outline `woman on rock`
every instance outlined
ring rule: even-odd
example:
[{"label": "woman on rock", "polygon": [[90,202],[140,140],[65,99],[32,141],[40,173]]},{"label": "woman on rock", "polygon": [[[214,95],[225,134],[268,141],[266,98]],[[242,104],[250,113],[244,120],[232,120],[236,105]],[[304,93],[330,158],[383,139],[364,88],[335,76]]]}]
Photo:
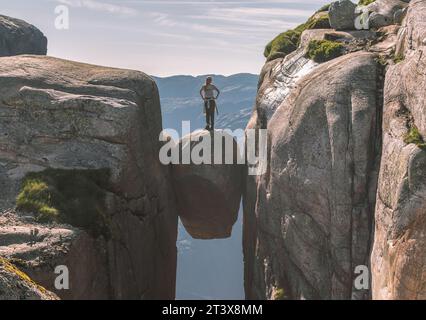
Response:
[{"label": "woman on rock", "polygon": [[217,111],[216,99],[218,99],[220,92],[218,88],[214,85],[212,77],[206,77],[206,84],[201,87],[200,94],[204,102],[204,112],[206,115],[206,122],[207,124],[205,129],[210,131],[214,130],[214,125],[215,111]]}]

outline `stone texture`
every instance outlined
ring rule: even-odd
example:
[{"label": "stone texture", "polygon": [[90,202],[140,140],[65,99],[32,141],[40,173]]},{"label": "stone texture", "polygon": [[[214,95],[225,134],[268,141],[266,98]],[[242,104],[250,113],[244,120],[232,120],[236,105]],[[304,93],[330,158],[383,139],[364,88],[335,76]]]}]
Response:
[{"label": "stone texture", "polygon": [[404,12],[400,11],[407,7],[407,3],[399,0],[377,0],[371,4],[367,6],[368,9],[371,13],[369,19],[369,24],[371,28],[378,28],[390,25],[397,23],[400,23]]},{"label": "stone texture", "polygon": [[266,63],[261,71],[258,94],[256,100],[256,120],[258,128],[266,128],[269,121],[278,107],[296,86],[298,80],[315,69],[318,63],[306,58],[307,48],[311,40],[325,40],[337,41],[341,43],[346,47],[348,51],[354,51],[363,49],[367,43],[376,39],[376,33],[368,31],[337,31],[329,29],[319,29],[317,30],[306,30],[302,34],[299,48],[285,57],[273,60]]},{"label": "stone texture", "polygon": [[411,127],[416,126],[422,136],[426,137],[426,77],[423,71],[426,65],[426,47],[421,42],[422,37],[426,35],[426,1],[411,1],[399,46],[404,49],[404,61],[390,68],[386,75],[383,132],[383,151],[377,197],[374,249],[371,258],[373,299],[426,299],[426,170],[426,151],[421,149],[414,144],[406,144],[403,139]]},{"label": "stone texture", "polygon": [[390,59],[394,57],[395,53],[395,45],[398,38],[398,34],[400,30],[400,26],[396,25],[391,25],[378,29],[378,32],[382,35],[378,39],[369,49],[370,52],[375,52],[380,54],[384,57],[388,57]]},{"label": "stone texture", "polygon": [[[185,228],[192,237],[198,239],[219,239],[231,237],[232,228],[237,220],[241,200],[242,190],[243,166],[237,163],[239,151],[237,143],[233,137],[222,131],[209,132],[205,130],[200,130],[183,137],[176,146],[182,152],[195,150],[203,145],[207,141],[211,154],[210,164],[199,164],[193,161],[189,164],[173,165],[173,177],[177,201],[178,201],[179,215]],[[218,148],[214,145],[222,139],[222,155],[229,154],[234,158],[225,163],[225,158],[219,157],[223,164],[218,163],[215,159],[215,152]],[[231,148],[226,150],[225,140]]]},{"label": "stone texture", "polygon": [[412,0],[408,8],[407,15],[403,22],[402,27],[399,33],[399,38],[398,42],[396,46],[396,55],[403,55],[412,51],[414,51],[421,47],[426,45],[426,22],[424,19],[424,10],[426,5],[423,0]]},{"label": "stone texture", "polygon": [[329,14],[330,24],[333,29],[340,30],[355,30],[355,17],[356,17],[355,13],[356,5],[352,1],[348,0],[340,0],[332,3],[329,9]]},{"label": "stone texture", "polygon": [[[247,129],[268,129],[268,161],[258,165],[268,167],[266,175],[247,177],[244,193],[244,234],[245,290],[248,299],[364,299],[372,297],[376,299],[425,299],[426,279],[425,229],[426,225],[426,151],[415,144],[407,144],[404,140],[411,127],[417,127],[421,136],[426,137],[425,79],[426,13],[426,1],[377,1],[370,7],[373,12],[388,17],[393,25],[381,27],[377,36],[362,41],[337,32],[333,34],[326,30],[318,30],[313,34],[306,34],[307,39],[321,37],[346,42],[348,51],[370,51],[381,55],[380,59],[371,53],[355,52],[321,65],[311,65],[303,70],[304,46],[303,36],[300,48],[285,58],[267,62],[261,74],[257,103]],[[372,291],[354,289],[355,268],[360,265],[371,267]],[[378,62],[390,64],[385,69]],[[404,60],[396,64],[394,57]],[[382,77],[386,71],[386,84]]]},{"label": "stone texture", "polygon": [[[245,194],[244,207],[245,222],[244,231],[246,296],[251,299],[272,299],[277,289],[282,289],[288,299],[360,299],[368,297],[368,291],[359,291],[353,288],[355,266],[368,264],[377,179],[378,151],[380,147],[380,70],[373,54],[358,52],[341,57],[319,66],[298,81],[274,114],[268,124],[269,142],[268,170],[265,175],[249,179]],[[248,127],[256,127],[256,113]]]},{"label": "stone texture", "polygon": [[57,276],[54,272],[54,266],[66,265],[70,272],[70,290],[64,290],[57,293],[64,300],[81,298],[88,299],[109,299],[108,262],[105,255],[105,242],[101,239],[94,239],[86,232],[68,225],[44,225],[36,222],[31,214],[18,213],[13,210],[8,210],[0,213],[0,256],[5,257],[18,264],[20,269],[26,273],[37,283],[41,283],[51,291],[56,291],[54,283]]},{"label": "stone texture", "polygon": [[33,281],[24,273],[6,259],[0,257],[0,301],[3,300],[58,300],[57,296],[38,285]]},{"label": "stone texture", "polygon": [[[75,277],[73,289],[66,293],[58,292],[59,296],[72,299],[85,298],[144,299],[174,298],[176,262],[177,215],[169,168],[161,165],[158,159],[160,144],[158,138],[162,128],[158,91],[152,79],[140,72],[95,66],[41,56],[0,57],[0,185],[2,190],[0,208],[12,208],[23,177],[29,172],[35,172],[50,168],[69,170],[99,169],[108,168],[111,173],[109,185],[105,186],[107,215],[112,235],[111,239],[93,238],[80,231],[67,231],[72,239],[67,247],[67,254],[59,252],[39,268],[41,273],[34,272],[41,284],[50,288],[53,263],[67,263],[72,274],[81,272],[81,277]],[[96,284],[92,276],[97,271],[107,279]],[[14,234],[8,226],[9,238]],[[27,233],[29,226],[22,233]]]},{"label": "stone texture", "polygon": [[9,56],[27,54],[46,55],[47,51],[47,39],[40,30],[24,21],[2,15],[0,15],[0,56]]}]

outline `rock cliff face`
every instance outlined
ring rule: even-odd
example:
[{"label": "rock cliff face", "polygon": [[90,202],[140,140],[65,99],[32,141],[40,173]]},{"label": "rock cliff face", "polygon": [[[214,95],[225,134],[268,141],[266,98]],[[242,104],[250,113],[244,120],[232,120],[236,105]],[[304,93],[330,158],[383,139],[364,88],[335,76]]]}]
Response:
[{"label": "rock cliff face", "polygon": [[[425,1],[378,1],[369,7],[372,19],[379,15],[387,17],[385,28],[362,31],[307,30],[303,32],[298,49],[283,58],[269,59],[262,72],[256,106],[247,129],[266,129],[268,133],[268,158],[266,175],[247,178],[244,199],[244,243],[246,296],[251,299],[364,299],[372,297],[378,299],[424,299],[426,264],[424,250],[424,241],[426,204],[424,187],[426,164],[423,138],[426,134],[424,96],[425,81],[423,51],[425,44]],[[339,47],[344,56],[339,58],[331,57],[324,63],[314,62],[309,53],[314,39],[326,48]],[[372,291],[354,286],[357,266],[365,266],[371,271]],[[338,5],[331,5],[330,12],[342,6],[343,1]],[[403,20],[402,27],[396,24]]]},{"label": "rock cliff face", "polygon": [[0,56],[11,56],[25,54],[47,55],[47,39],[40,30],[24,21],[2,15],[0,15]]},{"label": "rock cliff face", "polygon": [[377,114],[379,107],[376,97],[380,89],[377,85],[380,72],[374,55],[366,53],[354,53],[322,65],[301,80],[277,110],[268,124],[270,147],[268,173],[257,181],[257,202],[254,208],[258,230],[267,230],[267,234],[259,232],[255,259],[263,262],[252,269],[252,278],[264,279],[265,286],[248,288],[248,293],[256,296],[264,291],[267,298],[278,288],[283,288],[289,298],[324,299],[347,299],[357,294],[352,288],[353,276],[352,270],[358,265],[367,264],[370,229],[374,206],[374,189],[376,182],[376,157],[379,137]]},{"label": "rock cliff face", "polygon": [[[426,1],[412,1],[406,20],[400,31],[400,37],[397,45],[405,59],[389,69],[386,75],[384,117],[383,129],[384,133],[383,150],[376,208],[376,228],[374,246],[372,257],[373,299],[426,299],[426,167],[426,146],[420,137],[426,136],[426,76],[424,72],[426,64]],[[413,137],[417,130],[419,137]]]},{"label": "rock cliff face", "polygon": [[[13,216],[0,226],[0,255],[23,260],[24,269],[37,282],[66,299],[88,298],[144,299],[173,298],[175,285],[177,216],[169,169],[161,165],[158,158],[160,144],[158,138],[162,128],[158,93],[155,82],[143,73],[95,66],[40,56],[0,57],[0,184],[2,189],[1,208],[11,208],[23,182],[31,174],[39,173],[36,180],[46,177],[45,183],[56,181],[48,188],[57,192],[79,192],[65,189],[73,184],[78,189],[86,174],[108,172],[108,179],[96,182],[96,192],[101,194],[102,201],[90,204],[90,199],[68,197],[71,214],[64,221],[79,221],[76,227],[54,224],[53,229],[44,227],[36,221],[27,218],[21,213],[7,213]],[[55,291],[53,267],[66,264],[70,272],[70,290]],[[101,232],[92,232],[97,221],[78,220],[80,210],[86,209],[78,201],[89,201],[85,204],[94,206],[104,224]],[[24,193],[22,198],[31,204],[31,193]],[[34,239],[32,245],[27,245],[29,233]],[[61,188],[61,180],[65,175],[68,179]]]}]

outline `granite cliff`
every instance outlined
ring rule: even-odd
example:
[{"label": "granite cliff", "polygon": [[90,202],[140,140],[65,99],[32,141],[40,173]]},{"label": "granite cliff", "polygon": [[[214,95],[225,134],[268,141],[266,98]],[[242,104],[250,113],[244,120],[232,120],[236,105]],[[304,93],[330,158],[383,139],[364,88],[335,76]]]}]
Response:
[{"label": "granite cliff", "polygon": [[[162,129],[158,91],[153,80],[140,72],[101,67],[41,56],[24,55],[0,58],[0,184],[2,189],[1,206],[3,210],[0,232],[0,255],[14,261],[18,261],[22,269],[36,282],[66,299],[96,299],[100,298],[121,299],[143,299],[174,298],[176,263],[177,215],[169,168],[160,164],[158,157],[160,145],[158,137]],[[57,291],[54,287],[54,268],[59,265],[67,265],[70,275],[70,290]],[[9,210],[15,207],[15,198],[18,210]]]},{"label": "granite cliff", "polygon": [[[424,185],[426,169],[424,139],[425,116],[424,63],[426,1],[369,1],[367,9],[370,24],[368,30],[356,30],[354,4],[346,0],[340,0],[322,9],[305,24],[280,35],[269,44],[265,53],[268,59],[262,72],[256,106],[247,129],[266,129],[268,133],[268,157],[266,175],[247,178],[244,199],[244,240],[246,297],[253,299],[424,299],[426,265],[424,245],[426,206]],[[354,285],[359,265],[368,268],[367,286],[359,288]],[[331,29],[318,28],[313,22],[327,11]],[[299,37],[296,48],[290,35]]]}]

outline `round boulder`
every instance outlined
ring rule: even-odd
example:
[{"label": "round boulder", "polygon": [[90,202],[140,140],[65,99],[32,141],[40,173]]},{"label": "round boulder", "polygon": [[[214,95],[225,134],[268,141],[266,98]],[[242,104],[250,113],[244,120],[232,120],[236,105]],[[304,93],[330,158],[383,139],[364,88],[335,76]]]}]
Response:
[{"label": "round boulder", "polygon": [[180,151],[179,164],[173,164],[173,179],[178,205],[179,215],[185,228],[194,239],[222,239],[231,237],[232,228],[237,220],[242,195],[243,165],[239,164],[238,160],[240,156],[238,144],[230,134],[218,130],[210,132],[205,130],[201,130],[192,133],[181,139],[176,147]]},{"label": "round boulder", "polygon": [[333,2],[330,6],[329,11],[329,19],[331,27],[336,30],[355,30],[355,20],[356,16],[355,12],[356,6],[354,3],[349,0],[341,0]]},{"label": "round boulder", "polygon": [[377,0],[366,7],[371,13],[369,20],[370,22],[370,27],[376,29],[394,24],[400,24],[402,21],[406,12],[407,4],[406,2],[398,0]]},{"label": "round boulder", "polygon": [[47,51],[47,39],[40,30],[25,21],[2,15],[0,15],[0,56],[10,56],[26,54],[42,55],[46,55]]}]

